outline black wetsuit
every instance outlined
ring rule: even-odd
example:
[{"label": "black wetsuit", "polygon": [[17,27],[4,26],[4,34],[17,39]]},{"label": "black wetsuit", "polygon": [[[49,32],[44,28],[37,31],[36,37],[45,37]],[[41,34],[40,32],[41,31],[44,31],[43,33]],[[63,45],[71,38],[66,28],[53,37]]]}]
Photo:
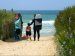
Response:
[{"label": "black wetsuit", "polygon": [[40,31],[42,28],[42,18],[37,18],[39,19],[33,19],[31,23],[32,25],[34,23],[33,27],[34,31],[34,42],[36,39],[36,31],[38,36],[38,40],[39,42],[40,35]]}]

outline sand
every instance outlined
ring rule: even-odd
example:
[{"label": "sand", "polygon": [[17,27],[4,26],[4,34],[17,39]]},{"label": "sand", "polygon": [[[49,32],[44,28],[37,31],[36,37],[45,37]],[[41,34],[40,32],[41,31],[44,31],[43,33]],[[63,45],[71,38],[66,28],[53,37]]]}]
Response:
[{"label": "sand", "polygon": [[45,37],[40,37],[40,41],[30,41],[24,40],[16,42],[6,42],[0,41],[0,56],[57,56],[57,49],[56,51],[57,46],[55,42],[54,41],[54,37],[52,36],[49,37],[49,36]]}]

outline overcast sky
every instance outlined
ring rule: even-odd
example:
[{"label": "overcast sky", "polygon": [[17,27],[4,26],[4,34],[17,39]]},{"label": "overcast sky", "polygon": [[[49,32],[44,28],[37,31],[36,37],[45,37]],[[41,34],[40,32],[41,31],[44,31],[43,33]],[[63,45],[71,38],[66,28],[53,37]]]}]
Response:
[{"label": "overcast sky", "polygon": [[62,10],[66,7],[70,6],[74,6],[75,4],[75,0],[0,0],[0,9],[8,9],[8,10],[12,8],[16,10]]}]

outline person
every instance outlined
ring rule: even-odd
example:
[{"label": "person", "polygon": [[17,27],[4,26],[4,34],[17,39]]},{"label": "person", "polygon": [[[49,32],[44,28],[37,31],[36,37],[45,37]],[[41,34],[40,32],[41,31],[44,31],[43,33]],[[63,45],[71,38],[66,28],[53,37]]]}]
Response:
[{"label": "person", "polygon": [[28,39],[29,37],[31,41],[31,30],[30,23],[28,23],[28,26],[26,28],[26,36]]},{"label": "person", "polygon": [[22,24],[19,14],[17,14],[19,13],[15,14],[15,23],[14,21],[15,25],[15,40],[20,40],[20,36],[22,27],[21,24]]},{"label": "person", "polygon": [[18,13],[19,19],[20,17],[21,25],[21,30],[23,28],[23,24],[22,17],[20,13]]},{"label": "person", "polygon": [[22,34],[23,24],[22,17],[20,13],[18,13],[19,19],[20,17],[21,25],[21,32],[20,36],[22,36]]},{"label": "person", "polygon": [[35,24],[33,26],[34,32],[34,42],[36,39],[36,31],[37,33],[38,40],[39,42],[40,35],[40,31],[42,28],[42,19],[40,14],[34,14],[34,18],[30,24],[32,24],[30,25]]}]

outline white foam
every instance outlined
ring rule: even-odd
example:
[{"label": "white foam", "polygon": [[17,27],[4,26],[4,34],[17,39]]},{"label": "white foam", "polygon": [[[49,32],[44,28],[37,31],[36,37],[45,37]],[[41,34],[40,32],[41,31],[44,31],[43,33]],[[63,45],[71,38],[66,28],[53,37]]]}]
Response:
[{"label": "white foam", "polygon": [[42,21],[43,24],[54,24],[55,21]]}]

